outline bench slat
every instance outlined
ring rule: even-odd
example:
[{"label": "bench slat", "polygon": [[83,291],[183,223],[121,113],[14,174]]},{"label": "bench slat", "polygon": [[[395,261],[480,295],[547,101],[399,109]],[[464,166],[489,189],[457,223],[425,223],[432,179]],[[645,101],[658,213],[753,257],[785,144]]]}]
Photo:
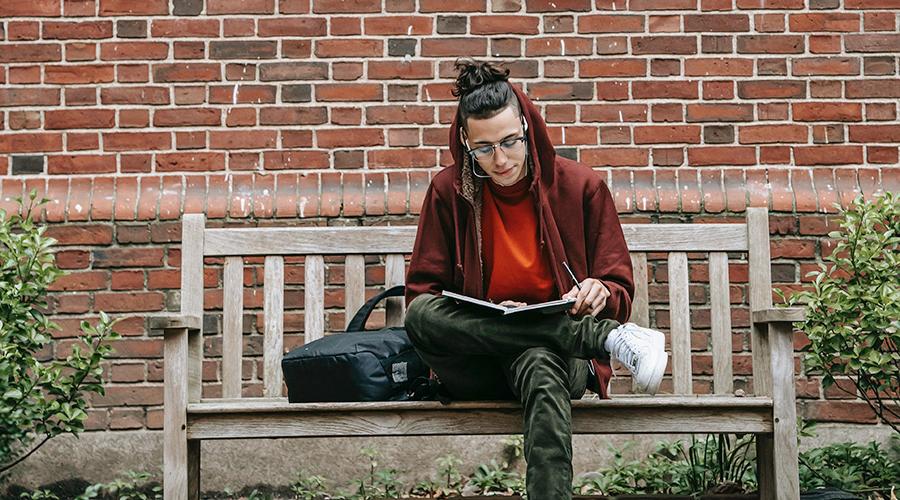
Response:
[{"label": "bench slat", "polygon": [[268,397],[276,397],[282,395],[282,378],[281,361],[283,353],[284,258],[279,256],[270,256],[265,258],[264,295],[264,319],[265,323],[264,338],[264,358],[263,363],[264,371],[264,395]]},{"label": "bench slat", "polygon": [[[182,223],[181,288],[181,314],[187,316],[194,316],[202,318],[204,311],[203,301],[204,295],[204,272],[203,268],[205,215],[201,214],[185,214]],[[202,369],[203,347],[202,322],[198,331],[188,337],[188,360],[187,364],[188,390],[188,401],[198,401],[202,395]]]},{"label": "bench slat", "polygon": [[304,317],[305,323],[304,342],[308,343],[323,337],[324,333],[324,260],[322,255],[308,255],[305,260],[305,279],[304,283],[305,293],[305,302]]},{"label": "bench slat", "polygon": [[[403,254],[391,254],[386,257],[385,282],[386,289],[397,285],[405,284],[405,263]],[[404,317],[405,303],[403,297],[394,297],[386,299],[386,318],[385,322],[386,326],[402,326]]]},{"label": "bench slat", "polygon": [[243,262],[241,257],[227,257],[224,264],[223,277],[224,286],[223,307],[223,328],[222,351],[222,393],[224,397],[241,397],[242,348],[243,284]]},{"label": "bench slat", "polygon": [[[411,254],[417,228],[413,226],[373,226],[361,227],[234,228],[216,228],[204,230],[204,255],[210,256],[249,255],[290,255]],[[716,251],[746,251],[749,245],[746,224],[622,224],[623,230],[628,248],[634,252],[682,251],[689,252]]]},{"label": "bench slat", "polygon": [[677,394],[692,394],[692,377],[689,304],[688,295],[688,270],[687,257],[684,252],[671,252],[668,256],[669,301],[669,309],[672,361],[672,371],[674,391]]},{"label": "bench slat", "polygon": [[633,277],[635,285],[635,293],[632,305],[632,311],[630,321],[644,327],[649,327],[649,308],[648,289],[649,285],[646,253],[631,253],[631,258],[633,270]]},{"label": "bench slat", "polygon": [[[764,207],[747,208],[748,234],[750,245],[748,256],[749,288],[749,305],[751,311],[768,309],[772,307],[770,244],[768,213]],[[753,376],[753,387],[755,395],[768,396],[772,394],[771,358],[767,324],[751,323],[751,341]]]},{"label": "bench slat", "polygon": [[363,255],[348,255],[345,264],[345,280],[346,284],[345,297],[345,321],[344,323],[345,331],[353,316],[365,302],[365,264]]},{"label": "bench slat", "polygon": [[723,252],[712,252],[709,257],[709,269],[710,291],[712,343],[713,354],[714,392],[720,394],[729,394],[733,392],[732,342],[731,331],[730,297],[728,259],[727,254]]},{"label": "bench slat", "polygon": [[[510,434],[521,432],[521,408],[515,403],[482,403],[481,408],[469,402],[444,406],[437,402],[407,403],[407,408],[366,408],[364,403],[354,403],[344,408],[313,408],[308,405],[283,405],[276,407],[251,409],[245,404],[240,404],[232,411],[226,411],[220,404],[202,412],[203,404],[190,405],[188,416],[188,438],[193,439],[218,439],[286,437],[390,436],[467,435]],[[635,433],[682,433],[686,431],[701,433],[772,432],[772,401],[767,399],[723,398],[716,402],[679,403],[675,401],[660,402],[647,397],[630,400],[582,400],[572,402],[573,434]]]}]

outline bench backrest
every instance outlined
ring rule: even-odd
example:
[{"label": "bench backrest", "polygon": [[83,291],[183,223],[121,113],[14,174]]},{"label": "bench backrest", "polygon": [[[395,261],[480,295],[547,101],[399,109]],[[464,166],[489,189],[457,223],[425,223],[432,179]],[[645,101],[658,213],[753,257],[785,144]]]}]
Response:
[{"label": "bench backrest", "polygon": [[[245,304],[257,309],[260,305],[251,285],[259,281],[245,274],[245,264],[263,264],[262,331],[262,365],[256,369],[264,397],[281,397],[283,393],[280,363],[284,351],[285,295],[285,263],[295,270],[302,261],[302,296],[297,292],[290,296],[290,309],[298,309],[302,298],[303,343],[323,337],[326,330],[326,261],[336,268],[343,267],[343,325],[330,325],[330,331],[340,331],[366,299],[366,257],[383,256],[385,287],[405,282],[405,256],[412,252],[416,228],[408,226],[252,228],[206,228],[203,214],[186,214],[183,221],[182,278],[182,314],[204,315],[204,259],[211,267],[222,263],[221,397],[238,399],[242,394],[242,368],[255,366],[243,361]],[[636,287],[631,322],[667,331],[671,352],[672,393],[693,394],[691,310],[697,294],[706,290],[702,284],[690,289],[690,275],[701,277],[695,281],[708,284],[709,310],[709,334],[694,332],[694,349],[711,353],[713,393],[728,394],[734,391],[732,327],[732,311],[745,308],[748,320],[750,311],[772,306],[768,219],[766,208],[750,208],[745,223],[707,224],[623,224],[623,228],[631,256]],[[752,343],[755,393],[768,393],[768,353],[765,334],[749,323]],[[745,300],[742,285],[732,285],[729,275],[729,251],[741,259],[746,255],[746,263],[734,264],[736,269],[747,269],[746,280],[749,284]],[[405,307],[402,298],[392,298],[385,306],[384,324],[401,325]],[[660,282],[668,282],[668,322],[664,316],[665,307],[657,307],[656,324],[650,323],[651,303],[665,302]],[[289,282],[299,286],[301,279],[292,272]],[[698,354],[694,360],[709,359],[710,354]],[[692,262],[708,259],[708,268]],[[331,294],[328,301],[333,304],[340,295]],[[219,304],[208,304],[207,309],[217,309]],[[695,315],[706,310],[694,308]]]}]

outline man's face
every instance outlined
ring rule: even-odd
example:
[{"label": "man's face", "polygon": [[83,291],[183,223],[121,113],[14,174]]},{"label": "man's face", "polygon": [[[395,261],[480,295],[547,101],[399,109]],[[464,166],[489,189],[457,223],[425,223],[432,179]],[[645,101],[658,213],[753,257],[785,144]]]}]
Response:
[{"label": "man's face", "polygon": [[[525,164],[526,146],[524,141],[512,142],[508,140],[522,137],[524,133],[521,120],[515,107],[509,106],[491,118],[481,119],[471,117],[467,119],[468,136],[463,130],[464,137],[468,139],[468,147],[473,148],[494,145],[493,153],[481,158],[476,157],[477,162],[496,184],[507,186],[514,184],[527,175],[527,169]],[[500,146],[505,141],[506,146]]]}]

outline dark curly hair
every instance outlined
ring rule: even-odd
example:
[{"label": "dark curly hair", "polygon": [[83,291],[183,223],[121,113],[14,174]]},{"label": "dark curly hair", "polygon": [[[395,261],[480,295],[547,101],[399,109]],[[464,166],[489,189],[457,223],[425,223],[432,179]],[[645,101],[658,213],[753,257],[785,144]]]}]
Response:
[{"label": "dark curly hair", "polygon": [[508,81],[509,70],[500,67],[490,62],[482,62],[466,58],[456,60],[455,67],[458,73],[452,94],[460,99],[457,111],[458,123],[465,127],[467,117],[473,117],[483,119],[492,117],[510,105],[514,106],[518,115],[519,107],[515,94]]}]

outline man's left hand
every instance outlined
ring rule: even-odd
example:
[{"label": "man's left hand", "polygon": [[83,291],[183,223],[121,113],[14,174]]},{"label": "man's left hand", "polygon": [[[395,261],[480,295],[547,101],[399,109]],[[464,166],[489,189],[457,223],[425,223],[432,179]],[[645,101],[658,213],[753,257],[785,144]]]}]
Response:
[{"label": "man's left hand", "polygon": [[574,286],[571,290],[562,296],[563,299],[575,298],[576,302],[568,313],[579,317],[588,314],[595,317],[605,308],[607,299],[610,295],[609,289],[600,281],[594,278],[588,278],[581,282],[581,290]]}]

